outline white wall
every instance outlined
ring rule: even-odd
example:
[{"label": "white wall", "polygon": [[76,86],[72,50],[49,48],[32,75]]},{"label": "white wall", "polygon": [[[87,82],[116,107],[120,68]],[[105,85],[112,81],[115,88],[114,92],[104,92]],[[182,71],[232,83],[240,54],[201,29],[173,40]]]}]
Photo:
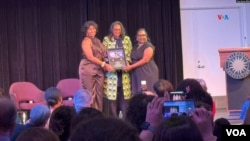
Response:
[{"label": "white wall", "polygon": [[[228,6],[232,6],[239,5],[237,6],[245,5],[246,3],[236,3],[236,0],[180,0],[180,4],[181,8],[187,8],[202,7],[215,7]],[[250,3],[247,3],[247,5],[248,4]]]},{"label": "white wall", "polygon": [[241,16],[244,16],[245,23],[243,23],[246,27],[246,31],[242,31],[245,32],[244,35],[243,40],[245,40],[243,46],[250,46],[250,3],[236,3],[236,0],[180,0],[180,8],[182,9],[199,8],[206,8],[229,7],[234,7],[236,6],[243,7],[243,15]]},{"label": "white wall", "polygon": [[249,3],[245,5],[246,9],[246,17],[247,31],[247,45],[250,46],[250,3]]},{"label": "white wall", "polygon": [[[239,47],[250,46],[250,3],[236,3],[236,0],[180,0],[181,13],[182,23],[182,34],[183,54],[183,58],[184,78],[205,78],[207,81],[208,88],[213,96],[219,96],[226,95],[225,73],[221,67],[220,69],[219,59],[218,48]],[[220,21],[221,28],[217,23],[214,17],[218,14],[222,13],[224,12],[229,15],[231,19],[227,22]],[[198,66],[205,66],[201,69],[199,68],[197,69]],[[227,25],[230,21],[231,25]],[[202,23],[202,27],[198,25]],[[212,34],[209,36],[207,35]]]}]

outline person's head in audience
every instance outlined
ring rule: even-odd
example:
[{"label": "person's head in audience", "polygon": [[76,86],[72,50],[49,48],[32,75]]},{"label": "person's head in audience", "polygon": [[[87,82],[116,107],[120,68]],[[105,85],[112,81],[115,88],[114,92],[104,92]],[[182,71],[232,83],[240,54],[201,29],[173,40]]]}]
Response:
[{"label": "person's head in audience", "polygon": [[83,107],[79,113],[77,113],[77,114],[74,118],[71,123],[71,129],[74,129],[80,122],[85,121],[91,120],[97,118],[102,118],[106,116],[100,111],[94,108],[90,107],[84,107],[84,109]]},{"label": "person's head in audience", "polygon": [[73,102],[76,112],[78,113],[80,112],[82,108],[86,107],[90,107],[91,103],[92,103],[92,99],[91,92],[85,89],[79,89],[74,95]]},{"label": "person's head in audience", "polygon": [[17,138],[16,141],[60,141],[57,135],[51,131],[47,129],[40,127],[34,127],[30,128],[21,133]]},{"label": "person's head in audience", "polygon": [[204,79],[196,79],[200,84],[202,86],[203,90],[207,91],[207,87],[206,83]]},{"label": "person's head in audience", "polygon": [[230,123],[228,119],[224,118],[219,118],[214,121],[214,125],[213,134],[217,137],[217,141],[222,141],[222,138],[221,140],[222,136],[222,127],[225,125],[230,125]]},{"label": "person's head in audience", "polygon": [[159,97],[163,97],[167,91],[168,92],[175,90],[174,89],[172,83],[170,81],[163,79],[162,79],[158,80],[158,81],[154,83],[154,89],[156,93]]},{"label": "person's head in audience", "polygon": [[70,133],[72,119],[75,117],[76,113],[74,107],[68,106],[61,106],[57,108],[52,112],[51,118],[50,116],[49,129],[52,131],[58,136],[61,141],[68,141],[68,140]]},{"label": "person's head in audience", "polygon": [[30,111],[30,119],[28,123],[29,124],[31,124],[36,127],[44,127],[46,123],[50,116],[50,110],[47,106],[43,105],[37,105],[33,107]]},{"label": "person's head in audience", "polygon": [[203,139],[202,135],[199,130],[199,129],[196,124],[190,117],[186,116],[172,116],[169,118],[164,120],[160,125],[156,131],[155,135],[153,140],[156,141],[203,141]]},{"label": "person's head in audience", "polygon": [[52,111],[62,105],[62,98],[61,93],[59,89],[55,87],[51,87],[47,89],[46,88],[45,95],[45,99],[48,105]]},{"label": "person's head in audience", "polygon": [[140,93],[135,95],[129,100],[126,114],[126,118],[125,120],[130,123],[134,126],[135,126],[138,132],[141,132],[142,129],[141,128],[142,123],[144,122],[146,118],[147,106],[148,103],[151,102],[154,97],[154,96],[142,94],[141,95]]},{"label": "person's head in audience", "polygon": [[1,135],[5,135],[6,139],[7,138],[11,135],[11,133],[15,126],[15,123],[17,115],[17,111],[15,106],[13,102],[8,98],[4,96],[0,96],[0,109],[1,107],[0,114],[0,138],[1,136]]},{"label": "person's head in audience", "polygon": [[110,141],[141,141],[139,137],[139,135],[135,128],[130,124],[120,119],[114,118],[95,118],[97,119],[90,120],[86,122],[81,122],[76,128],[73,132],[71,136],[70,141],[105,141],[103,140]]},{"label": "person's head in audience", "polygon": [[212,108],[213,103],[211,95],[206,92],[202,87],[199,82],[195,79],[189,78],[185,78],[187,79],[182,80],[178,85],[176,89],[178,91],[182,91],[186,93],[186,99],[191,99],[195,101],[196,102],[200,102],[205,103],[210,106],[210,109],[207,110],[211,110]]}]

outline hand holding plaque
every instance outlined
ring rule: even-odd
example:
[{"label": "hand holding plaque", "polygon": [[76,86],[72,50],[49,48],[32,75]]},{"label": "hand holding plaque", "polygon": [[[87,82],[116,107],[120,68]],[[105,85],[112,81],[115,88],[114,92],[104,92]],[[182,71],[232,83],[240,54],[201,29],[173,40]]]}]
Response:
[{"label": "hand holding plaque", "polygon": [[114,48],[112,49],[108,49],[107,52],[109,64],[115,68],[113,69],[120,70],[125,66],[126,66],[126,59],[125,57],[124,48]]}]

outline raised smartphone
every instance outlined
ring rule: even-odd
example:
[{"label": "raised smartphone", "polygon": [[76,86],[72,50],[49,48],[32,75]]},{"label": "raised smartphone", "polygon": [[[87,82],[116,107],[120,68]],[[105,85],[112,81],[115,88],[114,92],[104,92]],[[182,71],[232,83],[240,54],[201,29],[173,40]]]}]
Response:
[{"label": "raised smartphone", "polygon": [[190,116],[190,112],[195,110],[195,104],[193,100],[178,100],[176,101],[165,101],[163,107],[163,114],[164,118],[168,118],[172,116],[173,115],[185,115]]}]

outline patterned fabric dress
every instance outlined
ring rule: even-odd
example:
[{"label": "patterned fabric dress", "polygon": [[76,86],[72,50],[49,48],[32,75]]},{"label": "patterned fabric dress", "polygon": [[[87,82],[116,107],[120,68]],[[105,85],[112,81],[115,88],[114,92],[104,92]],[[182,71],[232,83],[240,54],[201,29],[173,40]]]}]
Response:
[{"label": "patterned fabric dress", "polygon": [[[101,111],[102,111],[103,107],[103,91],[104,73],[103,69],[101,66],[94,63],[87,59],[83,53],[83,57],[80,63],[79,68],[79,77],[81,81],[82,85],[83,88],[89,90],[92,94],[92,96],[93,102],[91,106]],[[94,56],[101,60],[103,60],[104,57],[103,56],[105,49],[99,39],[95,38],[91,38],[92,44],[92,51]],[[88,38],[90,37],[86,37],[84,38]]]},{"label": "patterned fabric dress", "polygon": [[[129,72],[125,72],[121,70],[117,70],[116,72],[106,72],[105,74],[104,89],[104,93],[106,97],[104,103],[104,113],[113,117],[119,117],[120,113],[118,116],[118,112],[123,114],[122,118],[125,118],[125,115],[127,107],[127,102],[131,97],[131,89]],[[132,44],[129,37],[127,36],[120,37],[119,39],[115,39],[108,36],[106,36],[105,38],[104,36],[103,45],[107,48],[105,49],[110,49],[118,47],[120,47],[124,48],[124,51],[126,59],[129,63],[131,61],[130,56],[130,55],[132,48]]]},{"label": "patterned fabric dress", "polygon": [[[116,92],[117,94],[118,79],[117,72],[112,73],[108,72],[105,74],[106,76],[104,84],[104,93],[110,101],[111,100],[116,100],[117,97]],[[130,99],[131,95],[130,77],[128,72],[124,72],[123,70],[122,75],[122,83],[123,87],[124,99]],[[122,42],[126,58],[126,60],[130,62],[131,60],[130,55],[132,48],[132,44],[129,37],[128,36],[124,36]],[[108,36],[105,36],[103,41],[103,45],[108,49],[115,48],[116,44],[115,46],[116,42],[114,40],[110,40]]]}]

